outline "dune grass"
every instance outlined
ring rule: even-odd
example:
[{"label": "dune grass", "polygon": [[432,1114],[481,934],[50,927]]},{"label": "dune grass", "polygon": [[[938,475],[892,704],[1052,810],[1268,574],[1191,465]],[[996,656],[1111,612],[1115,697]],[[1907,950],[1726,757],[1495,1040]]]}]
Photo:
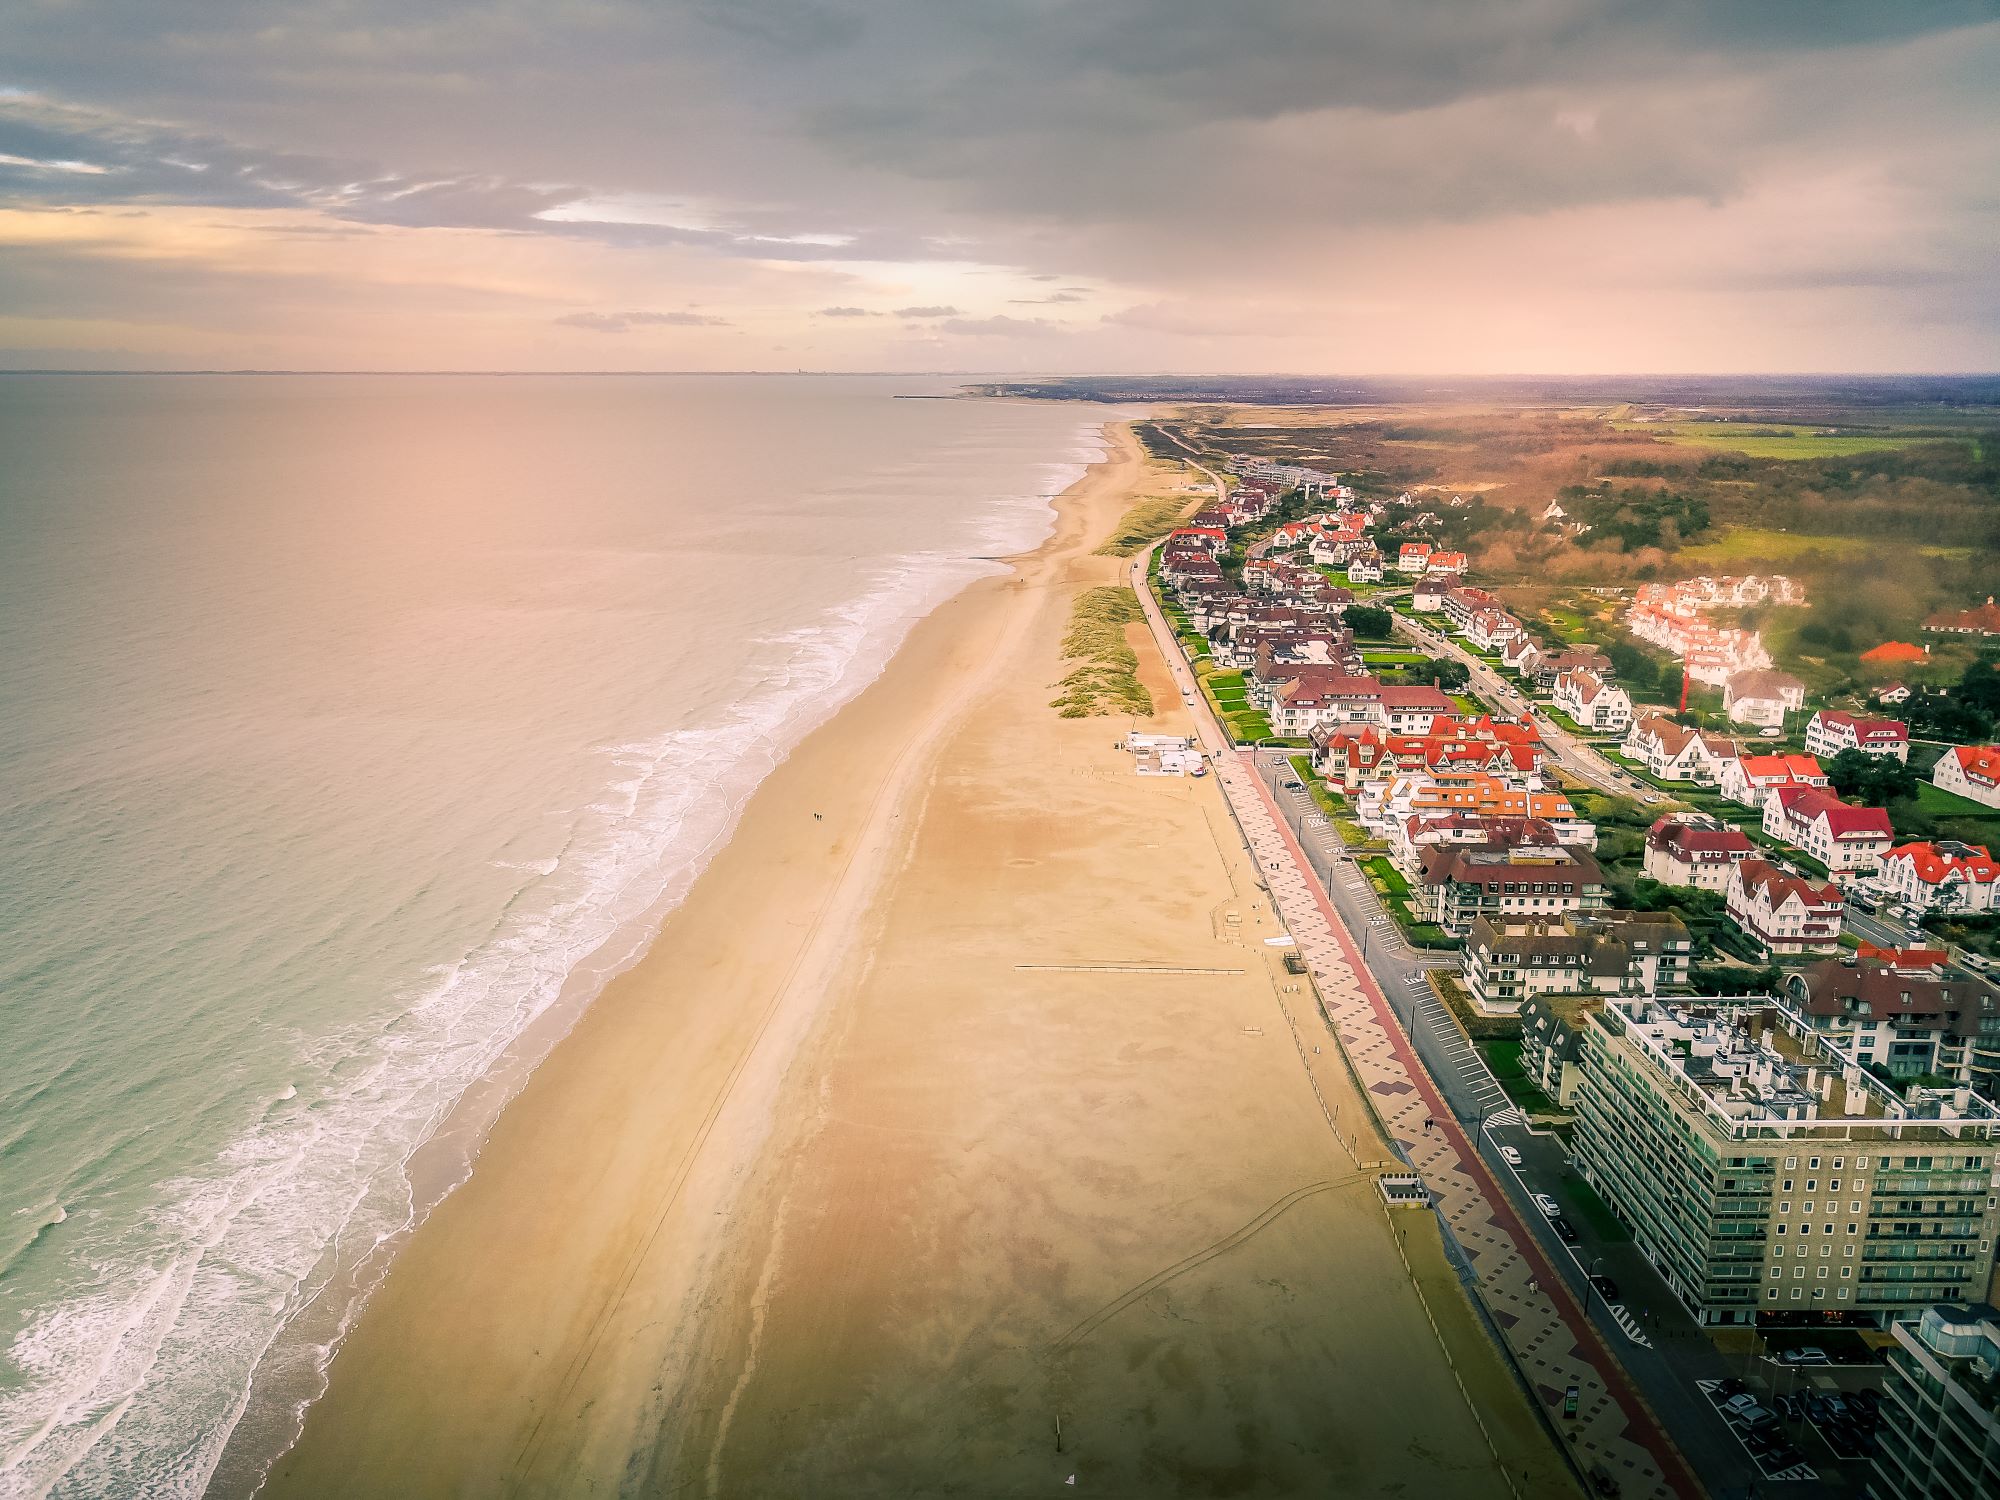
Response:
[{"label": "dune grass", "polygon": [[1126,511],[1113,532],[1096,551],[1099,555],[1130,556],[1179,526],[1191,503],[1191,496],[1144,498]]},{"label": "dune grass", "polygon": [[1063,643],[1064,660],[1080,663],[1062,679],[1060,695],[1050,703],[1063,718],[1124,714],[1150,716],[1154,709],[1151,695],[1137,677],[1137,655],[1126,640],[1124,626],[1144,618],[1138,595],[1130,588],[1105,586],[1089,589],[1077,598]]}]

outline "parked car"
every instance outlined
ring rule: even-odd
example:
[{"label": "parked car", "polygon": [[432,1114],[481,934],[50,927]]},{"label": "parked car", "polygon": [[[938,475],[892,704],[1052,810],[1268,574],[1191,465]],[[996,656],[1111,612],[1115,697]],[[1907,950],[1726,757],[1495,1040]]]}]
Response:
[{"label": "parked car", "polygon": [[1834,1420],[1836,1416],[1836,1409],[1825,1393],[1811,1392],[1804,1395],[1804,1404],[1807,1416],[1817,1425]]},{"label": "parked car", "polygon": [[1566,1243],[1575,1244],[1580,1238],[1579,1234],[1566,1218],[1559,1213],[1550,1215],[1550,1222],[1558,1237]]},{"label": "parked car", "polygon": [[1756,1409],[1760,1406],[1757,1397],[1742,1387],[1742,1382],[1732,1382],[1739,1388],[1733,1392],[1726,1392],[1726,1386],[1731,1382],[1725,1382],[1725,1399],[1719,1403],[1721,1409],[1725,1414],[1733,1416],[1740,1415],[1743,1411]]},{"label": "parked car", "polygon": [[1803,1417],[1804,1411],[1803,1402],[1795,1395],[1786,1394],[1775,1397],[1774,1405],[1779,1414],[1788,1421],[1798,1421]]},{"label": "parked car", "polygon": [[1782,1349],[1777,1353],[1777,1358],[1780,1363],[1788,1365],[1824,1365],[1832,1363],[1824,1350],[1816,1346],[1800,1346]]},{"label": "parked car", "polygon": [[1718,1382],[1718,1393],[1725,1401],[1747,1393],[1748,1388],[1744,1381],[1731,1375]]},{"label": "parked car", "polygon": [[1615,1280],[1609,1275],[1595,1274],[1589,1277],[1590,1284],[1607,1302],[1619,1299],[1619,1287]]},{"label": "parked car", "polygon": [[1288,791],[1301,792],[1305,790],[1304,782],[1294,779],[1283,781],[1283,788]]},{"label": "parked car", "polygon": [[1521,1166],[1523,1159],[1521,1154],[1515,1147],[1504,1145],[1500,1147],[1500,1154],[1505,1162],[1509,1165],[1517,1168]]},{"label": "parked car", "polygon": [[1863,1417],[1871,1427],[1879,1417],[1882,1399],[1879,1392],[1870,1388],[1863,1388],[1845,1393],[1845,1403],[1850,1413]]},{"label": "parked car", "polygon": [[1532,1200],[1536,1208],[1546,1217],[1553,1219],[1558,1216],[1560,1211],[1559,1206],[1553,1198],[1547,1194],[1538,1192],[1532,1195]]}]

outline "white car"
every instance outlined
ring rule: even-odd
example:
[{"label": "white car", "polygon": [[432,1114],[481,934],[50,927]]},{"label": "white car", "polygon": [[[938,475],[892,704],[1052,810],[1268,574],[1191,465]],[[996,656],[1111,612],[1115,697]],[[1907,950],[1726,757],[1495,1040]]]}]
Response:
[{"label": "white car", "polygon": [[1536,1193],[1532,1195],[1532,1200],[1537,1209],[1547,1217],[1554,1218],[1559,1212],[1559,1206],[1551,1196],[1543,1193]]},{"label": "white car", "polygon": [[1502,1159],[1509,1165],[1518,1168],[1522,1165],[1522,1155],[1515,1147],[1503,1145],[1499,1148]]}]

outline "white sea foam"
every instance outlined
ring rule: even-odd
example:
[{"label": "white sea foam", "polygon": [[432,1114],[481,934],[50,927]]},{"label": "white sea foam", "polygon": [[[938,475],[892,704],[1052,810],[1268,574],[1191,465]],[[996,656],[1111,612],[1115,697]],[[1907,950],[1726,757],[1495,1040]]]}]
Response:
[{"label": "white sea foam", "polygon": [[[262,1118],[202,1168],[163,1185],[139,1232],[118,1223],[85,1228],[89,1282],[30,1318],[5,1353],[21,1378],[0,1400],[0,1496],[201,1495],[247,1405],[263,1404],[257,1427],[272,1449],[245,1462],[253,1476],[292,1432],[379,1261],[371,1253],[408,1229],[424,1210],[409,1164],[472,1084],[500,1064],[523,1031],[554,1007],[578,973],[607,974],[635,949],[641,922],[680,898],[733,825],[750,793],[801,737],[879,674],[911,624],[970,580],[996,569],[980,557],[1026,550],[1049,529],[1049,500],[1101,451],[1086,435],[1022,494],[995,496],[976,516],[972,543],[962,552],[914,551],[872,566],[860,591],[808,621],[756,637],[744,678],[757,686],[702,725],[600,747],[599,793],[578,808],[544,810],[566,829],[560,855],[489,862],[525,877],[484,942],[428,969],[382,1020],[298,1038],[299,1079],[266,1104]],[[329,1319],[286,1341],[288,1324],[332,1288],[340,1292]]]}]

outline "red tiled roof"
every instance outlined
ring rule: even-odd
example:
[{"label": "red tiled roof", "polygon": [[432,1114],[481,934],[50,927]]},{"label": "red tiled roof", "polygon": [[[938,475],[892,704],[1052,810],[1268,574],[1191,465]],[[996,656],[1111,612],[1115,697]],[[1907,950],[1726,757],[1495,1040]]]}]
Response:
[{"label": "red tiled roof", "polygon": [[2000,746],[1959,746],[1950,752],[1967,778],[1981,783],[2000,784]]},{"label": "red tiled roof", "polygon": [[1782,871],[1766,860],[1751,858],[1740,862],[1736,867],[1737,876],[1746,890],[1762,890],[1769,905],[1775,906],[1792,894],[1808,907],[1837,907],[1845,905],[1838,886],[1831,882],[1817,882]]},{"label": "red tiled roof", "polygon": [[1886,810],[1848,805],[1826,788],[1805,786],[1779,788],[1774,794],[1788,816],[1796,822],[1809,823],[1825,818],[1830,836],[1836,839],[1872,838],[1893,838],[1893,831]]},{"label": "red tiled roof", "polygon": [[1922,647],[1908,643],[1889,641],[1861,654],[1860,659],[1864,663],[1883,664],[1922,662],[1927,659],[1928,654]]},{"label": "red tiled roof", "polygon": [[1892,860],[1908,860],[1913,866],[1918,879],[1926,884],[1937,884],[1954,875],[1969,882],[1985,884],[2000,880],[2000,863],[1996,863],[1985,846],[1924,843],[1907,844],[1889,849],[1880,857],[1885,865]]}]

